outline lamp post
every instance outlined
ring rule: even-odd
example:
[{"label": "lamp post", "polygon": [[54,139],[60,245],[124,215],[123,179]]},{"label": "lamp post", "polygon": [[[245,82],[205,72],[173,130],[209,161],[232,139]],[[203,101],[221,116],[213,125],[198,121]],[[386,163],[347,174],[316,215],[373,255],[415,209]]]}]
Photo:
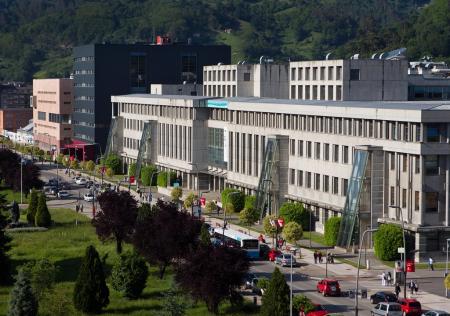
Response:
[{"label": "lamp post", "polygon": [[[449,248],[450,238],[448,239],[446,239],[447,244],[446,245],[446,266],[445,279],[448,275],[448,270],[449,254]],[[446,286],[445,291],[445,295],[447,299],[448,297],[448,289]]]},{"label": "lamp post", "polygon": [[376,231],[379,229],[368,229],[363,232],[359,246],[358,257],[357,273],[356,280],[356,284],[355,303],[355,316],[358,316],[358,302],[359,284],[359,273],[360,269],[361,253],[361,246],[364,241],[365,234],[369,232],[371,233]]},{"label": "lamp post", "polygon": [[403,263],[404,283],[404,290],[403,292],[405,300],[406,298],[406,279],[407,275],[406,264],[406,253],[407,255],[406,247],[406,243],[405,232],[403,216],[401,207],[396,205],[389,205],[389,207],[393,208],[399,211],[400,215],[401,222],[402,226],[403,248],[404,253],[403,254]]},{"label": "lamp post", "polygon": [[20,171],[21,171],[20,176],[21,186],[20,184],[21,192],[21,204],[23,204],[23,165],[24,161],[21,153],[20,168],[21,168]]}]

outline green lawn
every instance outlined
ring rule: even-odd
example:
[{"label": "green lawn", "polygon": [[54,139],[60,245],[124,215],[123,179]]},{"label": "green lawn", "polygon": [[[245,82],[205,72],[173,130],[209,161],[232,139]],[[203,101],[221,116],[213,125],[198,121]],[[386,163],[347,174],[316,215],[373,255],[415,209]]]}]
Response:
[{"label": "green lawn", "polygon": [[[34,232],[10,233],[13,239],[10,254],[15,268],[26,262],[43,258],[47,258],[54,262],[58,268],[57,282],[54,296],[40,303],[40,310],[39,315],[57,315],[58,308],[68,307],[62,314],[66,316],[71,315],[81,315],[72,306],[73,287],[86,246],[91,244],[95,246],[102,257],[106,256],[106,270],[110,269],[112,264],[117,257],[113,243],[100,243],[97,238],[88,218],[67,209],[50,209],[55,226],[45,232]],[[150,274],[142,298],[134,301],[123,299],[110,285],[110,303],[102,315],[157,315],[162,308],[162,294],[171,287],[173,274],[170,268],[164,280],[157,279],[157,271],[155,267],[150,267]],[[0,287],[0,315],[6,314],[8,304],[10,287]],[[191,316],[209,315],[204,304],[198,303],[189,307],[187,314]],[[222,304],[221,315],[248,315],[253,314],[246,310],[242,312],[233,312],[228,304]],[[125,245],[126,250],[131,246]],[[78,224],[74,225],[76,220]]]},{"label": "green lawn", "polygon": [[[14,200],[18,203],[20,203],[21,199],[21,194],[19,190],[19,192],[15,192],[11,189],[6,188],[4,187],[0,187],[0,194],[2,194],[6,195],[6,200],[7,198],[8,203],[10,203]],[[25,196],[25,194],[23,194],[23,203],[28,203],[28,197]]]}]

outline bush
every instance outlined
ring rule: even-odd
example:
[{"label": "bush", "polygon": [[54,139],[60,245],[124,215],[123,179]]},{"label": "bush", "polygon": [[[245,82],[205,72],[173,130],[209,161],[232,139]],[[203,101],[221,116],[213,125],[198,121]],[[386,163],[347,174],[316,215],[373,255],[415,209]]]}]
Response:
[{"label": "bush", "polygon": [[336,244],[340,228],[341,218],[342,217],[331,217],[325,222],[324,229],[324,235],[325,243],[329,246],[335,246]]},{"label": "bush", "polygon": [[121,169],[121,161],[119,157],[115,154],[111,154],[107,156],[104,162],[107,167],[111,169],[114,173],[115,174],[120,174],[122,170]]},{"label": "bush", "polygon": [[39,227],[45,227],[47,228],[51,226],[51,216],[48,210],[48,208],[46,202],[46,198],[44,194],[40,194],[39,197],[38,201],[38,205],[35,220],[35,225]]},{"label": "bush", "polygon": [[71,161],[70,164],[70,168],[74,170],[79,169],[79,164],[77,160],[75,159]]},{"label": "bush", "polygon": [[30,200],[27,211],[27,220],[30,225],[34,225],[35,223],[35,219],[38,205],[38,201],[39,197],[38,192],[35,190],[33,188],[30,194]]},{"label": "bush", "polygon": [[231,188],[227,188],[222,191],[221,196],[223,205],[232,204],[234,212],[239,212],[244,208],[245,200],[245,194],[242,192],[236,189]]},{"label": "bush", "polygon": [[133,252],[134,253],[126,253],[121,255],[114,265],[112,270],[111,279],[112,285],[114,289],[122,294],[122,296],[131,299],[137,299],[141,294],[146,285],[148,274],[148,269],[145,260],[137,254]]},{"label": "bush", "polygon": [[195,193],[191,192],[186,196],[186,197],[184,201],[184,208],[186,209],[190,209],[192,207],[194,200],[198,198],[198,197]]},{"label": "bush", "polygon": [[260,215],[254,207],[248,207],[250,208],[245,208],[239,213],[239,217],[240,223],[244,225],[245,226],[250,226],[254,224],[255,222],[259,220],[259,217]]},{"label": "bush", "polygon": [[314,305],[311,301],[310,299],[303,295],[298,295],[293,297],[293,310],[295,315],[298,315],[300,311],[302,311],[306,314],[314,309]]},{"label": "bush", "polygon": [[32,290],[31,283],[26,273],[21,268],[18,274],[17,279],[11,292],[10,306],[9,307],[8,316],[33,316],[37,315],[38,309],[38,302]]},{"label": "bush", "polygon": [[205,210],[210,213],[218,211],[217,210],[217,204],[213,201],[208,201],[205,206]]},{"label": "bush", "polygon": [[284,226],[282,234],[283,234],[283,238],[288,242],[295,245],[297,244],[297,241],[301,239],[303,235],[303,230],[301,226],[298,223],[291,221]]},{"label": "bush", "polygon": [[[136,176],[136,163],[134,162],[130,164],[129,163],[128,170],[128,175],[131,176]],[[143,169],[146,167],[142,168]]]},{"label": "bush", "polygon": [[108,167],[106,170],[106,176],[111,177],[113,177],[115,173],[113,169]]},{"label": "bush", "polygon": [[[140,176],[143,184],[145,186],[150,186],[150,182],[152,181],[152,186],[156,185],[157,181],[157,176],[154,174],[158,171],[156,166],[152,165],[146,165],[141,168]],[[136,172],[136,165],[134,165],[134,175]],[[152,177],[153,175],[153,179],[151,179]]]},{"label": "bush", "polygon": [[276,227],[272,226],[270,222],[272,220],[276,221],[277,219],[278,218],[274,215],[267,215],[263,220],[263,225],[264,231],[266,235],[274,236],[276,233]]},{"label": "bush", "polygon": [[173,188],[171,192],[171,196],[174,202],[175,201],[179,201],[181,199],[182,195],[182,193],[183,193],[181,188],[180,187],[176,187],[174,188]]},{"label": "bush", "polygon": [[30,280],[33,292],[39,302],[43,298],[44,294],[52,290],[54,284],[56,280],[57,269],[54,264],[47,259],[42,259],[38,261],[26,264],[23,268]]},{"label": "bush", "polygon": [[284,219],[286,224],[293,221],[301,225],[303,230],[310,230],[310,211],[305,209],[302,203],[294,202],[285,202],[281,207],[279,211],[279,215]]},{"label": "bush", "polygon": [[374,246],[375,254],[378,258],[382,260],[389,261],[395,260],[399,258],[398,249],[399,247],[403,247],[403,239],[402,228],[398,226],[391,224],[384,224],[379,227],[378,231],[374,234]]},{"label": "bush", "polygon": [[160,187],[167,187],[168,185],[167,177],[167,173],[166,171],[162,171],[158,174],[157,179],[157,186]]},{"label": "bush", "polygon": [[255,208],[256,198],[256,196],[254,195],[248,195],[250,196],[245,196],[244,208]]},{"label": "bush", "polygon": [[86,171],[87,169],[90,173],[91,172],[95,170],[95,164],[92,160],[88,160],[90,161],[87,161],[86,166]]}]

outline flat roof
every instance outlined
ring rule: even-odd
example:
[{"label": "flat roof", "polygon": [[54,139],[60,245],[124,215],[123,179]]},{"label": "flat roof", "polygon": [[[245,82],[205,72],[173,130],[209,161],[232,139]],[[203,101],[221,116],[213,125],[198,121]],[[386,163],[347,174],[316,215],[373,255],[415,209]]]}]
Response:
[{"label": "flat roof", "polygon": [[150,94],[128,94],[124,95],[115,95],[111,97],[117,97],[124,98],[122,97],[134,98],[155,99],[168,99],[189,100],[203,100],[212,99],[213,97],[198,96],[184,95],[170,95]]}]

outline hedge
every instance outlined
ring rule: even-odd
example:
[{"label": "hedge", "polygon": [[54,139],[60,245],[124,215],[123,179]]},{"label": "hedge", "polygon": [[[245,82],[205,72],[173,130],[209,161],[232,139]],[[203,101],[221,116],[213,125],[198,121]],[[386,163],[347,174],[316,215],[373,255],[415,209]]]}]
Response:
[{"label": "hedge", "polygon": [[374,234],[374,246],[375,254],[379,259],[387,261],[392,261],[398,259],[400,255],[398,253],[398,248],[403,246],[403,239],[402,228],[396,225],[392,224],[384,224],[379,227],[378,231]]},{"label": "hedge", "polygon": [[335,246],[336,244],[340,228],[341,218],[342,217],[331,217],[325,222],[324,229],[324,237],[325,241],[328,246]]}]

